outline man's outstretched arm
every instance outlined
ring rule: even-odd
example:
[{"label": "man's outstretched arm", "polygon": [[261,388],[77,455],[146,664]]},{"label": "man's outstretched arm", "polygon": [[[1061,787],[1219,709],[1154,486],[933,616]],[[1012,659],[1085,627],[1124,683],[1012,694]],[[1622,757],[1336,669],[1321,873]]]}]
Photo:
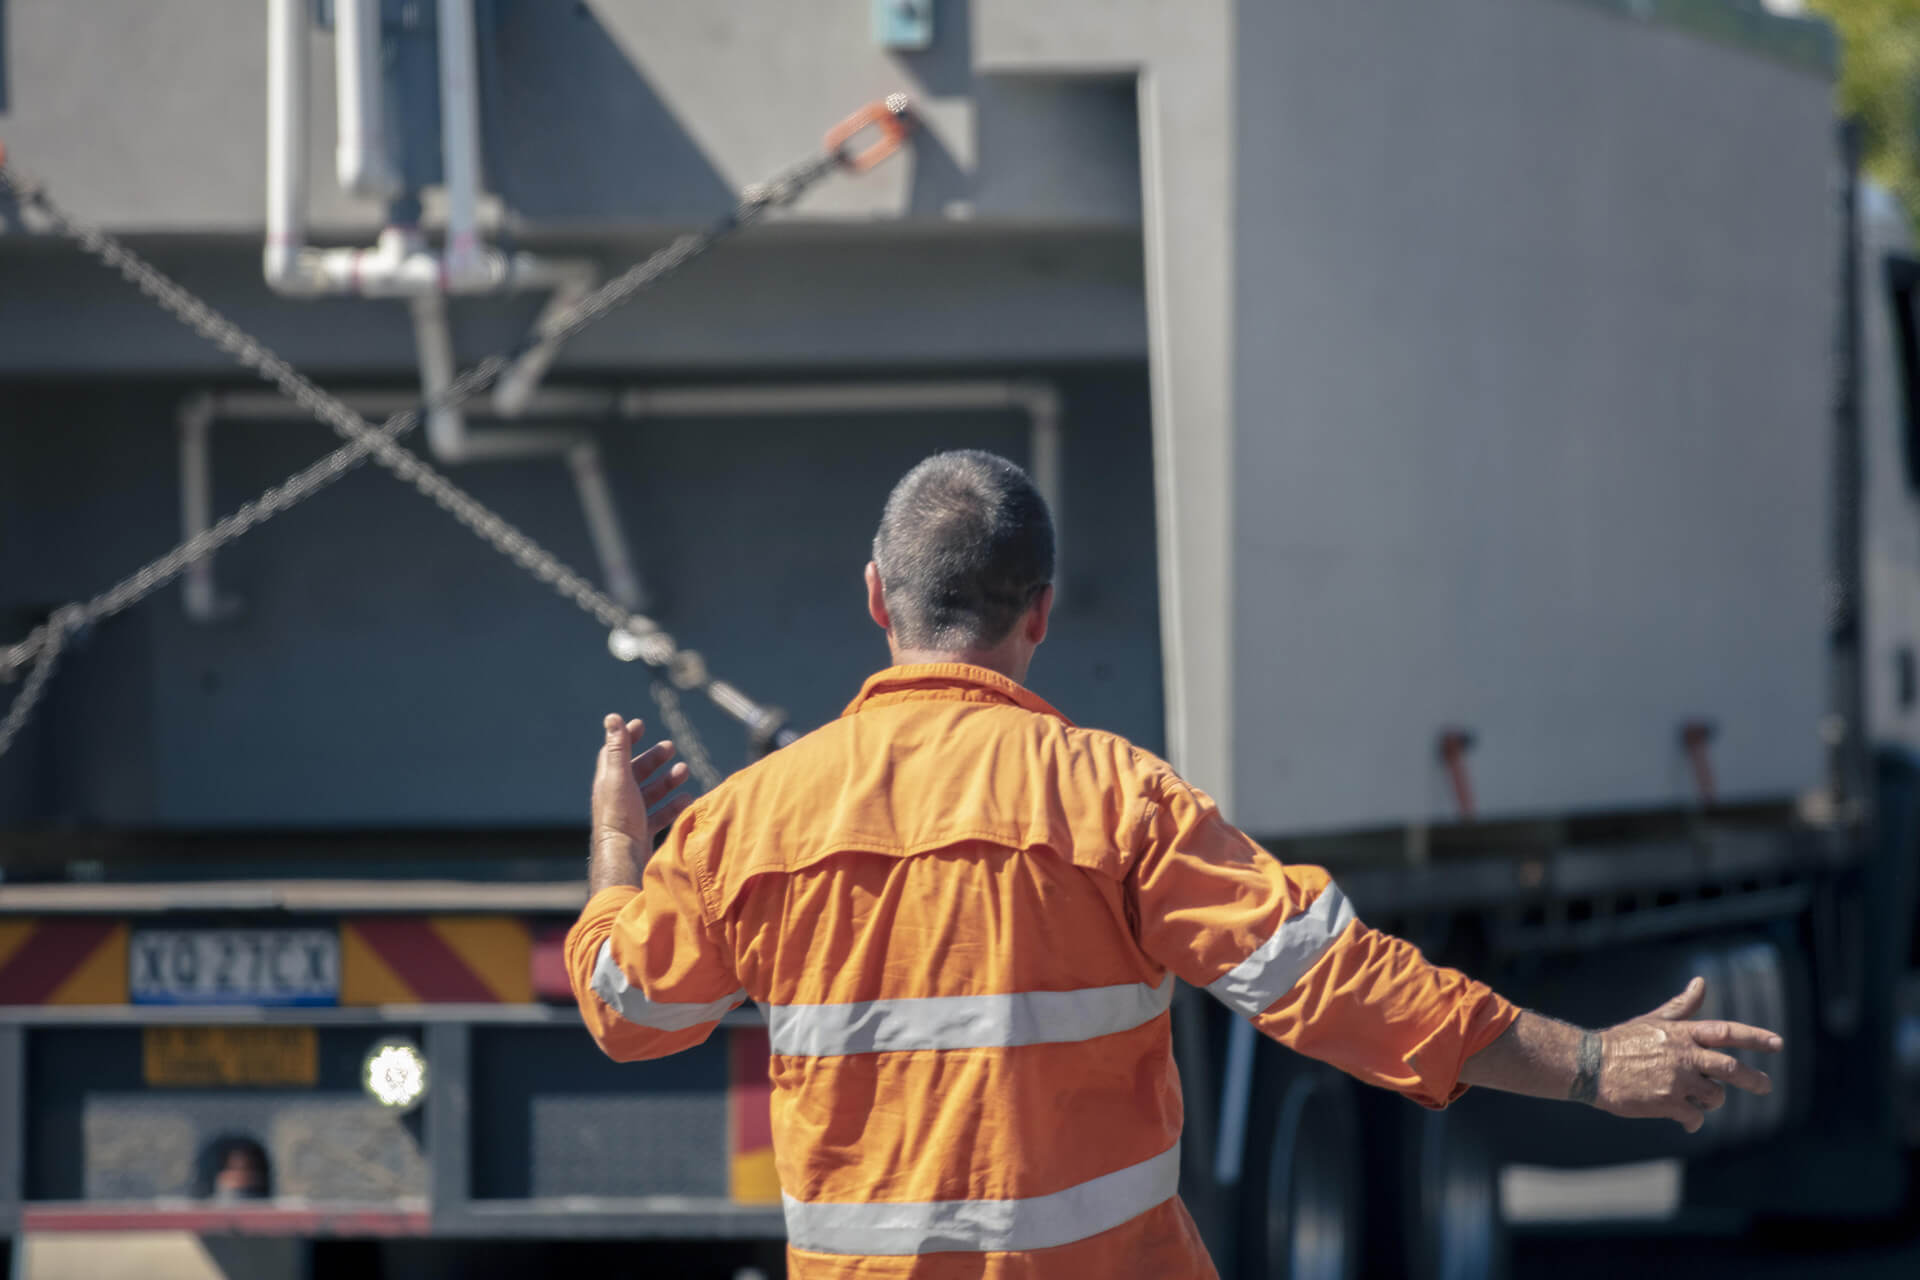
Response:
[{"label": "man's outstretched arm", "polygon": [[1761,1095],[1772,1090],[1768,1075],[1736,1061],[1725,1050],[1779,1051],[1783,1043],[1777,1033],[1722,1020],[1693,1021],[1706,996],[1706,981],[1696,976],[1682,993],[1647,1015],[1601,1031],[1584,1030],[1527,1010],[1497,1039],[1467,1059],[1460,1073],[1461,1082],[1537,1097],[1578,1101],[1625,1118],[1670,1118],[1695,1133],[1708,1113],[1724,1104],[1727,1084]]},{"label": "man's outstretched arm", "polygon": [[1293,1050],[1430,1107],[1443,1107],[1465,1089],[1461,1066],[1508,1033],[1522,1010],[1458,971],[1430,964],[1411,943],[1367,927],[1323,867],[1281,864],[1221,816],[1212,800],[1164,768],[1147,777],[1149,807],[1128,879],[1137,939],[1145,952],[1189,982],[1208,991],[1266,1035]]},{"label": "man's outstretched arm", "polygon": [[1521,1009],[1455,970],[1432,964],[1410,943],[1365,926],[1323,868],[1282,864],[1222,818],[1211,800],[1166,770],[1154,777],[1143,841],[1128,878],[1141,947],[1189,982],[1206,989],[1281,1044],[1431,1107],[1443,1106],[1473,1084],[1546,1098],[1575,1098],[1619,1116],[1672,1118],[1693,1132],[1724,1099],[1725,1084],[1764,1093],[1771,1085],[1762,1073],[1736,1063],[1723,1049],[1777,1050],[1780,1039],[1769,1031],[1719,1021],[1691,1022],[1706,994],[1703,980],[1647,1016],[1593,1033]]}]

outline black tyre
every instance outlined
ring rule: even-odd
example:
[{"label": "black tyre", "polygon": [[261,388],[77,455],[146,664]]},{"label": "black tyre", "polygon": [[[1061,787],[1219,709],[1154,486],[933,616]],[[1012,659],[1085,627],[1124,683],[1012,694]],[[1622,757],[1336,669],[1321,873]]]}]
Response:
[{"label": "black tyre", "polygon": [[1258,1106],[1253,1117],[1256,1144],[1249,1154],[1242,1200],[1239,1275],[1246,1280],[1353,1280],[1360,1275],[1359,1251],[1362,1202],[1360,1131],[1353,1086],[1345,1076],[1316,1064],[1290,1065],[1282,1079],[1272,1081],[1273,1104]]},{"label": "black tyre", "polygon": [[1473,1126],[1456,1112],[1409,1112],[1403,1117],[1402,1146],[1405,1180],[1402,1185],[1403,1239],[1406,1245],[1405,1274],[1412,1280],[1504,1280],[1508,1273],[1510,1241],[1499,1203],[1498,1168]]}]

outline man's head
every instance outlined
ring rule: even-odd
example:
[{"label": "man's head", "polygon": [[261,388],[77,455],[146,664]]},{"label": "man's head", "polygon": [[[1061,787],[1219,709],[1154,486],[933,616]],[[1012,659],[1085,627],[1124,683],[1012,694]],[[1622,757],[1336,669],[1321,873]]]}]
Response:
[{"label": "man's head", "polygon": [[1052,594],[1054,533],[1047,505],[1024,470],[996,454],[967,450],[937,454],[920,463],[895,486],[886,503],[867,570],[870,614],[888,633],[896,661],[966,660],[1003,669],[1017,663],[1020,680],[1034,647],[1044,638]]}]

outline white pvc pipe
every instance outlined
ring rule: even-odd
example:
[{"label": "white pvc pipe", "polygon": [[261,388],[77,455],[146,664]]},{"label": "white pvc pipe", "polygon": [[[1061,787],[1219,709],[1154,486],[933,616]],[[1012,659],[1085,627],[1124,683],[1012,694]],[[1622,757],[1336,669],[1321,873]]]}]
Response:
[{"label": "white pvc pipe", "polygon": [[1058,393],[1049,385],[1041,383],[1022,384],[1025,407],[1028,413],[1031,474],[1035,486],[1045,500],[1056,528],[1054,575],[1056,603],[1061,595],[1062,569],[1062,552],[1057,532],[1062,520],[1061,506],[1064,478],[1063,441],[1060,421],[1061,407]]},{"label": "white pvc pipe", "polygon": [[[275,391],[228,391],[211,394],[216,417],[265,420],[311,417],[310,411]],[[530,403],[530,410],[545,417],[604,417],[613,414],[616,407],[615,392],[583,389],[541,390]],[[418,393],[388,390],[352,390],[335,396],[353,410],[377,421],[420,404]],[[488,411],[484,402],[477,402],[468,416],[486,416]]]},{"label": "white pvc pipe", "polygon": [[385,143],[381,64],[380,0],[335,0],[335,26],[337,125],[336,174],[342,189],[356,196],[387,199],[400,193],[400,180],[391,163]]},{"label": "white pvc pipe", "polygon": [[[619,394],[619,412],[626,417],[767,416],[806,413],[909,412],[929,410],[1002,410],[1024,413],[1028,419],[1032,479],[1059,524],[1064,480],[1060,398],[1052,385],[1035,381],[972,380],[949,382],[906,382],[766,384],[739,386],[715,385],[629,389]],[[1059,596],[1060,552],[1056,549],[1056,600]]]},{"label": "white pvc pipe", "polygon": [[449,277],[461,276],[479,250],[477,231],[480,155],[475,78],[477,61],[475,41],[473,0],[439,0],[438,11],[443,183],[446,201],[447,233],[446,252]]},{"label": "white pvc pipe", "polygon": [[[543,325],[589,292],[598,277],[593,263],[514,254],[510,260],[482,245],[477,234],[480,163],[473,1],[438,0],[444,171],[448,238],[443,252],[431,251],[415,232],[389,227],[374,248],[310,250],[306,246],[307,20],[305,0],[268,0],[268,197],[263,272],[271,289],[289,296],[353,295],[412,299],[503,290],[556,290],[540,320]],[[336,163],[341,187],[357,195],[388,196],[400,190],[384,144],[380,66],[380,0],[337,0],[336,55],[339,136]],[[444,307],[415,306],[415,325],[422,352],[422,384],[444,387],[454,374]],[[559,343],[546,340],[522,357],[502,382],[500,405],[521,413],[556,355]],[[440,410],[428,424],[436,451],[451,458],[467,445],[460,415]]]},{"label": "white pvc pipe", "polygon": [[643,611],[648,604],[628,549],[628,544],[596,442],[589,437],[567,449],[566,457],[574,478],[581,507],[608,592],[617,602],[630,611]]},{"label": "white pvc pipe", "polygon": [[[480,167],[472,0],[441,0],[442,138],[447,206],[447,245],[436,252],[414,230],[388,227],[373,248],[310,249],[305,246],[306,22],[301,0],[271,0],[269,60],[269,203],[265,275],[270,286],[284,295],[409,298],[442,293],[462,295],[510,290],[555,290],[560,294],[543,313],[543,322],[590,291],[599,276],[591,260],[546,258],[523,252],[506,257],[481,243],[477,228]],[[375,192],[398,190],[380,137],[378,1],[343,0],[338,35],[341,109],[340,180],[350,191]],[[527,354],[510,374],[512,396],[524,400],[557,353],[558,343],[546,342]]]},{"label": "white pvc pipe", "polygon": [[999,409],[1030,412],[1031,385],[1008,381],[984,380],[956,382],[885,382],[713,385],[631,388],[620,395],[620,409],[624,416],[741,416],[821,413],[904,411],[931,409]]},{"label": "white pvc pipe", "polygon": [[[768,416],[899,411],[1004,410],[1028,416],[1033,479],[1059,521],[1063,471],[1060,397],[1051,385],[1036,381],[970,380],[966,381],[720,385],[631,388],[617,391],[560,388],[537,391],[525,407],[542,418],[621,417]],[[530,428],[469,431],[464,412],[429,415],[426,437],[434,457],[452,463],[564,453],[572,470],[589,532],[611,594],[628,608],[643,608],[644,589],[632,562],[596,444],[583,433]],[[453,351],[444,298],[436,295],[413,299],[423,392],[430,398],[443,392],[454,376]],[[306,409],[271,392],[222,392],[208,398],[214,416],[272,419],[308,416]],[[351,408],[377,420],[417,405],[418,398],[407,393],[375,390],[338,393]]]},{"label": "white pvc pipe", "polygon": [[[215,412],[210,395],[192,395],[181,404],[178,414],[181,510],[182,539],[194,539],[210,526],[212,516],[210,430]],[[212,556],[208,555],[188,565],[182,575],[182,592],[185,611],[191,620],[202,623],[213,622],[218,615],[217,599]]]},{"label": "white pvc pipe", "polygon": [[[438,459],[449,464],[563,455],[573,477],[586,526],[609,594],[627,609],[638,611],[647,607],[646,594],[629,548],[596,440],[586,432],[527,428],[498,428],[467,432],[464,418],[457,413],[442,421],[437,437],[429,418],[429,446]],[[210,427],[217,418],[282,419],[308,416],[307,410],[284,397],[266,392],[199,393],[184,401],[179,412],[183,534],[191,538],[208,527],[211,519]],[[232,612],[234,603],[218,597],[211,555],[187,567],[183,587],[188,615],[198,622],[212,622]],[[436,297],[415,300],[416,319],[424,312],[433,359],[421,361],[434,379],[451,370],[451,343],[446,338],[443,300]],[[561,414],[604,416],[614,407],[611,392],[543,393],[540,404]],[[359,392],[340,397],[357,412],[379,419],[417,405],[419,398],[402,392]]]},{"label": "white pvc pipe", "polygon": [[[268,280],[280,293],[302,296],[355,296],[379,298],[408,298],[431,294],[470,295],[508,290],[533,291],[548,288],[573,288],[572,282],[595,271],[590,261],[571,259],[549,259],[522,253],[507,259],[491,250],[477,249],[457,268],[444,254],[422,246],[397,254],[389,246],[389,238],[398,231],[391,227],[373,249],[340,248],[298,250],[288,255],[288,275]],[[557,344],[546,344],[548,363]]]},{"label": "white pvc pipe", "polygon": [[515,253],[511,259],[502,261],[499,267],[507,287],[518,291],[557,290],[578,290],[583,294],[590,291],[598,279],[598,268],[591,260],[546,258],[526,253]]},{"label": "white pvc pipe", "polygon": [[1025,405],[1030,417],[1032,475],[1036,486],[1043,494],[1058,491],[1062,478],[1062,444],[1060,426],[1060,407],[1057,394],[1046,385],[1036,385],[1029,389]]},{"label": "white pvc pipe", "polygon": [[[1052,509],[1059,512],[1064,475],[1060,400],[1052,385],[1036,381],[968,380],[937,382],[879,382],[734,385],[698,384],[675,387],[636,387],[610,391],[581,388],[540,389],[527,403],[526,412],[540,418],[618,416],[625,418],[731,416],[977,410],[1020,412],[1028,416],[1033,479]],[[230,416],[307,416],[304,409],[271,392],[227,392],[215,396],[220,413]],[[351,391],[340,396],[357,410],[377,419],[410,407],[418,400],[404,392]],[[444,308],[432,339],[438,351],[444,329]],[[451,379],[451,348],[446,346],[445,363]]]},{"label": "white pvc pipe", "polygon": [[277,290],[297,283],[300,252],[305,242],[306,55],[306,5],[303,0],[268,0],[268,91],[266,240],[262,265],[267,282]]},{"label": "white pvc pipe", "polygon": [[[553,338],[545,338],[523,355],[502,375],[493,393],[494,408],[503,416],[516,417],[524,413],[538,385],[557,356],[561,343]],[[566,273],[534,322],[534,332],[544,333],[597,286],[599,275],[597,269],[588,262],[552,261],[545,264],[549,270],[562,270]],[[515,255],[516,275],[521,261],[527,255]]]},{"label": "white pvc pipe", "polygon": [[[445,394],[457,373],[445,298],[437,293],[414,297],[411,303],[423,395],[430,403]],[[445,461],[458,462],[467,459],[467,445],[464,416],[457,407],[435,407],[430,404],[426,416],[425,428],[429,446],[435,455]]]},{"label": "white pvc pipe", "polygon": [[579,434],[536,429],[497,429],[486,432],[468,432],[464,407],[433,405],[447,391],[458,373],[445,296],[435,294],[413,297],[410,302],[414,325],[423,399],[429,401],[424,429],[430,450],[441,462],[454,463],[558,454],[575,449],[586,439]]}]

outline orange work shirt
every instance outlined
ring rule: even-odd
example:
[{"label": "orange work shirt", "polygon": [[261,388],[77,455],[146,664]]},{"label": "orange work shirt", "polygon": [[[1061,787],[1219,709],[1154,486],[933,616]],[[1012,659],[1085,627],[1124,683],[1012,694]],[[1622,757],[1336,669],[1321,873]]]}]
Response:
[{"label": "orange work shirt", "polygon": [[1050,1280],[1062,1276],[1214,1277],[1215,1273],[1177,1191],[1182,1105],[1167,1016],[1175,977],[1204,988],[1284,1045],[1433,1107],[1458,1096],[1461,1064],[1507,1029],[1518,1010],[1483,985],[1425,960],[1413,945],[1365,927],[1324,869],[1279,864],[1162,761],[1113,734],[1078,727],[1015,681],[978,667],[946,664],[893,667],[873,676],[841,718],[737,774],[690,806],[645,868],[642,889],[610,888],[594,896],[566,939],[568,973],[588,1029],[618,1061],[658,1057],[701,1043],[724,1014],[751,997],[770,1023],[772,1128],[794,1280],[852,1277]]}]

